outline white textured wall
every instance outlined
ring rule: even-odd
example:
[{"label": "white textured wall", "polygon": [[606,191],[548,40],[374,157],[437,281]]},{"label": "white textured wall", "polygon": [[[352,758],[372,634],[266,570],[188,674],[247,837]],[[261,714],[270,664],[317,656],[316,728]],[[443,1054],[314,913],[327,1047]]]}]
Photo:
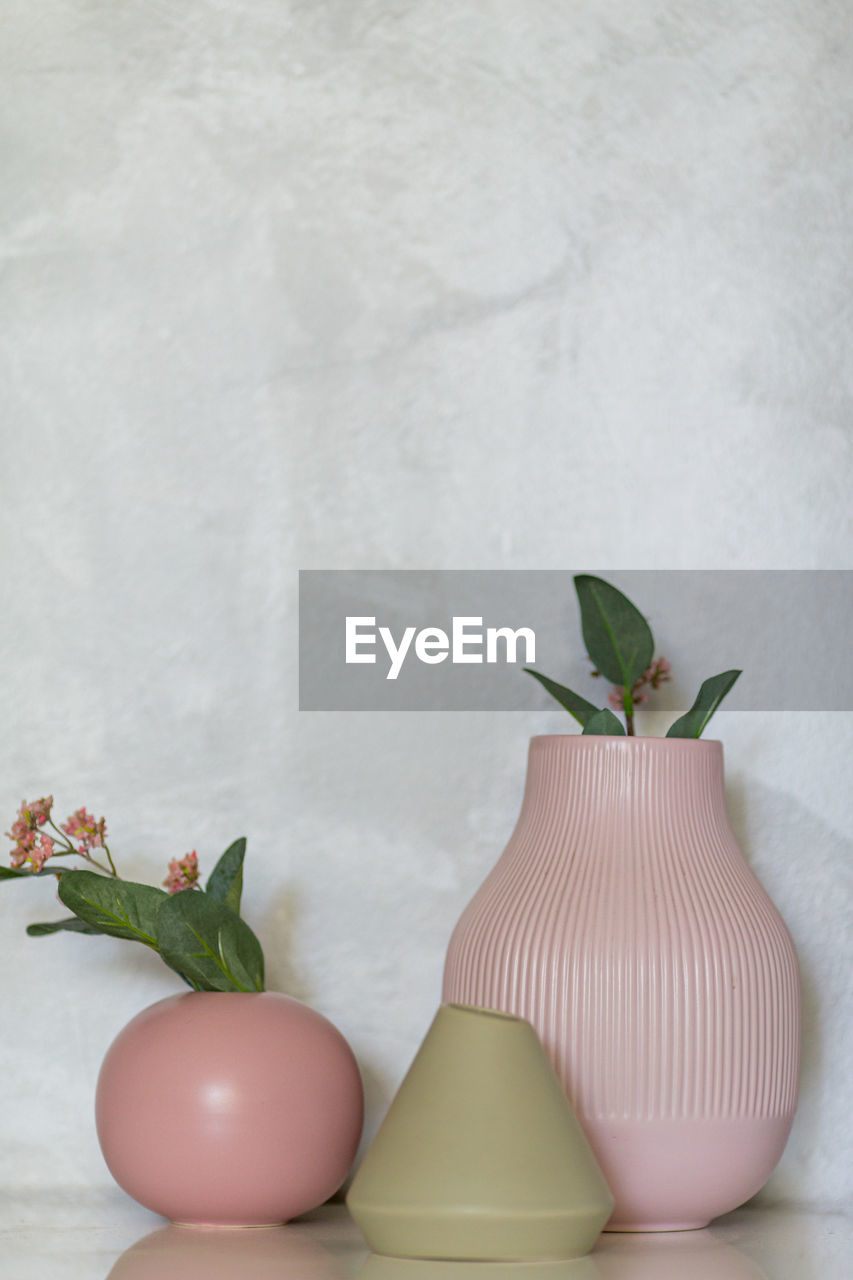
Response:
[{"label": "white textured wall", "polygon": [[[159,881],[168,858],[196,846],[206,866],[235,834],[249,835],[246,913],[265,941],[272,985],[305,998],[339,1023],[361,1057],[374,1126],[434,1012],[448,931],[507,838],[519,803],[528,734],[570,728],[561,715],[300,715],[296,709],[296,570],[301,567],[594,568],[853,567],[850,349],[853,32],[847,0],[580,0],[570,5],[548,0],[196,0],[157,6],[137,0],[6,0],[1,55],[3,225],[0,347],[2,398],[2,812],[49,790],[65,812],[82,803],[106,815],[125,874]],[[852,1190],[847,1070],[853,1053],[850,794],[851,716],[728,713],[715,723],[726,747],[735,821],[753,863],[790,923],[803,960],[808,1007],[803,1105],[785,1160],[766,1194],[844,1206]],[[177,988],[153,956],[108,939],[24,937],[26,922],[53,914],[51,883],[1,886],[0,1182],[27,1186],[107,1184],[89,1117],[94,1076],[108,1042],[139,1007]]]}]

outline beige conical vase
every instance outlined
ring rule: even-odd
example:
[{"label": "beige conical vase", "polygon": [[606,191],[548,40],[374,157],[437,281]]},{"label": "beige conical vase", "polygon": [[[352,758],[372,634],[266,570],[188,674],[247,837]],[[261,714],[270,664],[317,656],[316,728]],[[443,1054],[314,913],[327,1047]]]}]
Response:
[{"label": "beige conical vase", "polygon": [[532,1026],[520,1017],[470,1006],[442,1005],[355,1178],[347,1198],[348,1207],[374,1252],[397,1257],[515,1261],[580,1257],[589,1251],[612,1210],[613,1200],[581,1128]]}]

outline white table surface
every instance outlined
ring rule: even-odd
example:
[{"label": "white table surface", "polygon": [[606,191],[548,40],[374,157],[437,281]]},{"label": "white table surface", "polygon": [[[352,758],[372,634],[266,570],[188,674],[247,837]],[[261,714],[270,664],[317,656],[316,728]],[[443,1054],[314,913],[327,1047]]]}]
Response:
[{"label": "white table surface", "polygon": [[197,1231],[171,1227],[118,1192],[76,1197],[44,1191],[0,1197],[0,1275],[3,1280],[188,1280],[386,1280],[600,1280],[849,1280],[853,1275],[853,1218],[840,1214],[788,1209],[744,1208],[726,1216],[702,1231],[653,1235],[604,1234],[589,1257],[567,1263],[515,1264],[412,1262],[370,1256],[361,1235],[342,1205],[327,1206],[286,1227],[256,1230]]}]

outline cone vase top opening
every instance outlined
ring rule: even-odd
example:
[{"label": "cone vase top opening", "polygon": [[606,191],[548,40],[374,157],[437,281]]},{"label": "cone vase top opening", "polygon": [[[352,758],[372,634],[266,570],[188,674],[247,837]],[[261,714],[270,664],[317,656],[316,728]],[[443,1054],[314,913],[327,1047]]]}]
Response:
[{"label": "cone vase top opening", "polygon": [[728,819],[725,801],[722,745],[706,740],[563,735],[532,738],[522,812],[505,851],[463,914],[450,940],[442,998],[515,1012],[534,1024],[591,1143],[616,1202],[609,1230],[666,1230],[699,1227],[749,1198],[765,1183],[780,1157],[792,1123],[798,1090],[800,1005],[798,963],[787,928],[742,855]]}]

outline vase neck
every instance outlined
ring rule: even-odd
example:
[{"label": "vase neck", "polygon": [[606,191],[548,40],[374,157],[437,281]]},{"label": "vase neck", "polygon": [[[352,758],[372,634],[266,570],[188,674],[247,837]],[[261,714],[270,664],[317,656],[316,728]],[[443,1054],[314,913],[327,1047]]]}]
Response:
[{"label": "vase neck", "polygon": [[531,739],[522,821],[547,811],[553,816],[562,810],[569,818],[581,805],[588,815],[598,813],[604,821],[619,826],[643,826],[652,816],[657,823],[666,812],[677,816],[680,824],[728,822],[725,806],[722,749],[720,742],[658,738],[575,736],[540,736]]}]

